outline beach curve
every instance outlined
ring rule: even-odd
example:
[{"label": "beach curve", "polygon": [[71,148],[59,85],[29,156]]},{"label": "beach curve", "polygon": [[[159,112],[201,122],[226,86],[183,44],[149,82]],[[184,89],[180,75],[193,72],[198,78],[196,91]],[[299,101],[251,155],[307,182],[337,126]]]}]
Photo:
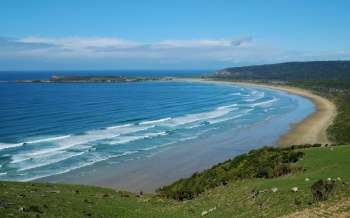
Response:
[{"label": "beach curve", "polygon": [[265,84],[250,82],[222,81],[213,80],[209,79],[197,78],[183,78],[179,79],[174,79],[179,81],[200,82],[204,82],[226,84],[231,84],[243,86],[247,87],[264,88],[277,90],[304,97],[310,100],[314,103],[316,111],[302,121],[291,125],[291,130],[281,136],[277,142],[278,145],[284,147],[297,144],[329,144],[333,143],[329,138],[327,134],[327,129],[333,122],[335,118],[337,113],[337,109],[334,103],[331,101],[308,90],[290,86],[285,85]]}]

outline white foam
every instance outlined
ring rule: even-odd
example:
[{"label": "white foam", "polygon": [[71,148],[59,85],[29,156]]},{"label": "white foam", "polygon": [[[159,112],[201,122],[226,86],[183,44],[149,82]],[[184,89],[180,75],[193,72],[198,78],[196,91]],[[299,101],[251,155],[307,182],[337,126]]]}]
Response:
[{"label": "white foam", "polygon": [[118,137],[123,134],[133,133],[146,130],[155,127],[154,125],[150,126],[127,126],[125,124],[123,128],[118,128],[98,130],[89,131],[82,135],[71,135],[67,137],[55,141],[55,147],[45,148],[36,148],[36,150],[28,151],[27,150],[24,156],[28,159],[29,158],[35,158],[35,156],[40,155],[49,154],[79,146],[87,145],[90,143],[97,141],[111,139]]},{"label": "white foam", "polygon": [[[64,160],[68,159],[72,157],[81,155],[85,152],[73,153],[61,152],[63,153],[57,153],[54,155],[59,157],[55,157],[57,158],[51,156],[49,157],[42,157],[33,159],[29,159],[34,161],[34,164],[24,162],[21,164],[19,164],[20,169],[16,171],[22,172],[20,171],[25,171],[49,165],[60,162]],[[25,167],[21,167],[21,165],[25,165]]]},{"label": "white foam", "polygon": [[167,118],[158,119],[158,120],[145,121],[140,123],[140,125],[146,125],[150,124],[161,123],[166,121],[171,120],[171,117],[167,117]]},{"label": "white foam", "polygon": [[149,138],[153,138],[155,137],[167,135],[167,132],[159,132],[157,133],[152,133],[144,134],[137,136],[127,136],[117,137],[116,140],[111,140],[113,141],[108,142],[108,144],[113,145],[121,144],[125,144],[130,142],[139,140]]},{"label": "white foam", "polygon": [[273,98],[273,99],[261,102],[260,102],[253,104],[249,105],[252,107],[261,106],[267,106],[272,104],[272,103],[277,101],[278,99],[274,97]]},{"label": "white foam", "polygon": [[106,128],[107,130],[112,129],[118,129],[132,126],[134,124],[126,124],[124,125],[120,125],[108,127]]},{"label": "white foam", "polygon": [[238,106],[238,104],[230,104],[232,105],[222,106],[218,107],[219,111],[221,109],[225,109],[230,108],[239,109],[237,108],[233,108]]},{"label": "white foam", "polygon": [[254,102],[265,97],[265,92],[253,91],[252,90],[251,95],[247,95],[246,97],[252,97],[244,100],[246,102]]},{"label": "white foam", "polygon": [[234,110],[234,109],[230,107],[220,106],[222,107],[218,107],[216,110],[209,112],[205,112],[201,113],[193,114],[186,115],[182,117],[173,118],[172,121],[174,121],[168,124],[171,126],[175,126],[182,125],[199,121],[204,121],[215,118],[223,116]]},{"label": "white foam", "polygon": [[0,143],[0,150],[12,148],[24,146],[27,144],[35,144],[39,143],[48,142],[56,141],[71,137],[71,135],[66,135],[62,136],[57,136],[53,137],[45,138],[29,141],[27,141],[19,143]]},{"label": "white foam", "polygon": [[23,146],[23,143],[0,143],[0,150],[12,148]]},{"label": "white foam", "polygon": [[158,146],[153,146],[149,147],[141,149],[139,150],[145,151],[152,150],[158,148]]},{"label": "white foam", "polygon": [[243,116],[248,115],[250,111],[253,111],[253,109],[247,109],[236,115],[231,117],[223,118],[214,119],[209,121],[211,123],[209,124],[214,124],[227,121],[239,118]]},{"label": "white foam", "polygon": [[122,137],[118,137],[117,139],[113,140],[112,140],[109,142],[107,143],[111,145],[124,144],[134,141],[139,140],[145,138],[142,136],[126,136]]},{"label": "white foam", "polygon": [[62,136],[57,136],[48,138],[44,138],[31,141],[28,141],[21,144],[35,144],[39,143],[48,142],[55,141],[63,139],[70,137],[72,136],[70,135],[66,135]]},{"label": "white foam", "polygon": [[34,176],[27,178],[17,180],[19,181],[24,181],[22,182],[29,181],[30,181],[54,175],[57,175],[69,172],[74,170],[77,169],[95,164],[95,163],[103,161],[109,159],[113,157],[119,157],[128,155],[133,154],[139,152],[137,151],[127,151],[123,153],[118,155],[97,156],[99,155],[95,156],[94,155],[94,159],[85,161],[85,162],[78,164],[77,164],[72,167],[71,167],[57,171],[52,171],[52,173],[42,174],[43,175]]}]

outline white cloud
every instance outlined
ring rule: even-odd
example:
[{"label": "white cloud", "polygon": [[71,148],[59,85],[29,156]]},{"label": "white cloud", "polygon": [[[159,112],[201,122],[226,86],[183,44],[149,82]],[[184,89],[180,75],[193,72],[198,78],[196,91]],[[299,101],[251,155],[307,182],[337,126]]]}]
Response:
[{"label": "white cloud", "polygon": [[209,48],[220,47],[224,48],[235,47],[240,47],[248,44],[252,42],[252,38],[243,38],[232,40],[218,39],[220,40],[210,39],[186,40],[167,40],[151,43],[150,44],[138,42],[131,41],[118,38],[108,37],[70,37],[58,38],[36,37],[25,37],[20,39],[7,38],[9,42],[15,42],[25,44],[45,44],[50,45],[57,48],[73,50],[78,50],[102,48],[124,49],[141,48],[163,49],[180,48]]},{"label": "white cloud", "polygon": [[96,48],[100,47],[104,47],[127,48],[131,48],[137,46],[139,46],[139,44],[134,42],[117,38],[101,37],[76,37],[56,38],[34,37],[25,37],[27,38],[23,38],[16,40],[23,43],[42,43],[51,44],[56,46],[62,48],[73,50],[86,49],[96,47]]},{"label": "white cloud", "polygon": [[109,66],[114,63],[118,63],[117,67],[123,68],[126,63],[130,66],[139,66],[146,62],[153,65],[161,64],[165,66],[168,62],[170,68],[176,63],[179,65],[183,64],[188,66],[192,63],[203,66],[209,63],[213,66],[228,66],[239,63],[247,63],[277,62],[293,60],[327,59],[345,59],[350,57],[350,52],[346,51],[329,51],[325,52],[315,51],[311,52],[299,51],[292,51],[276,47],[271,43],[247,37],[232,39],[212,39],[168,40],[156,41],[151,43],[147,43],[122,39],[114,37],[66,37],[56,38],[31,36],[22,38],[8,38],[0,37],[0,62],[6,60],[11,59],[15,65],[16,59],[20,60],[53,61],[57,63],[65,63],[65,62],[81,64],[91,63],[94,61],[100,63],[105,63]]}]

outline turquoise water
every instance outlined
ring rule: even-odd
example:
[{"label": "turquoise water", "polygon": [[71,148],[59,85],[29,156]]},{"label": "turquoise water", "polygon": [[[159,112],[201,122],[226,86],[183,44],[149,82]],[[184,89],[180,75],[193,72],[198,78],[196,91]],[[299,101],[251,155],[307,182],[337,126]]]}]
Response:
[{"label": "turquoise water", "polygon": [[[7,180],[26,181],[69,172],[87,166],[92,166],[97,163],[102,164],[111,159],[115,160],[132,161],[138,159],[145,159],[165,148],[176,146],[179,142],[184,143],[225,131],[238,132],[262,122],[267,122],[273,118],[293,114],[295,121],[300,121],[310,114],[314,109],[311,102],[303,98],[265,89],[257,89],[226,85],[180,82],[141,82],[139,83],[105,84],[28,84],[0,83],[0,180]],[[252,135],[246,138],[245,144],[251,142],[255,144],[257,139],[264,132],[262,128],[256,136]],[[280,133],[288,128],[288,123],[284,123],[280,120],[284,124],[275,131]],[[263,141],[273,143],[275,139]]]}]

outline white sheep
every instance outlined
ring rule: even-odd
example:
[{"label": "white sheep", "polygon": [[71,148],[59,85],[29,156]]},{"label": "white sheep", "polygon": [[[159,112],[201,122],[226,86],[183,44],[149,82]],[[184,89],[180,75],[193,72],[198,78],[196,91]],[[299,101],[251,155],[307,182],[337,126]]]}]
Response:
[{"label": "white sheep", "polygon": [[291,190],[294,192],[298,192],[299,188],[298,190],[298,187],[293,187]]},{"label": "white sheep", "polygon": [[204,216],[208,214],[208,210],[207,212],[206,210],[202,212],[201,215],[202,216]]}]

